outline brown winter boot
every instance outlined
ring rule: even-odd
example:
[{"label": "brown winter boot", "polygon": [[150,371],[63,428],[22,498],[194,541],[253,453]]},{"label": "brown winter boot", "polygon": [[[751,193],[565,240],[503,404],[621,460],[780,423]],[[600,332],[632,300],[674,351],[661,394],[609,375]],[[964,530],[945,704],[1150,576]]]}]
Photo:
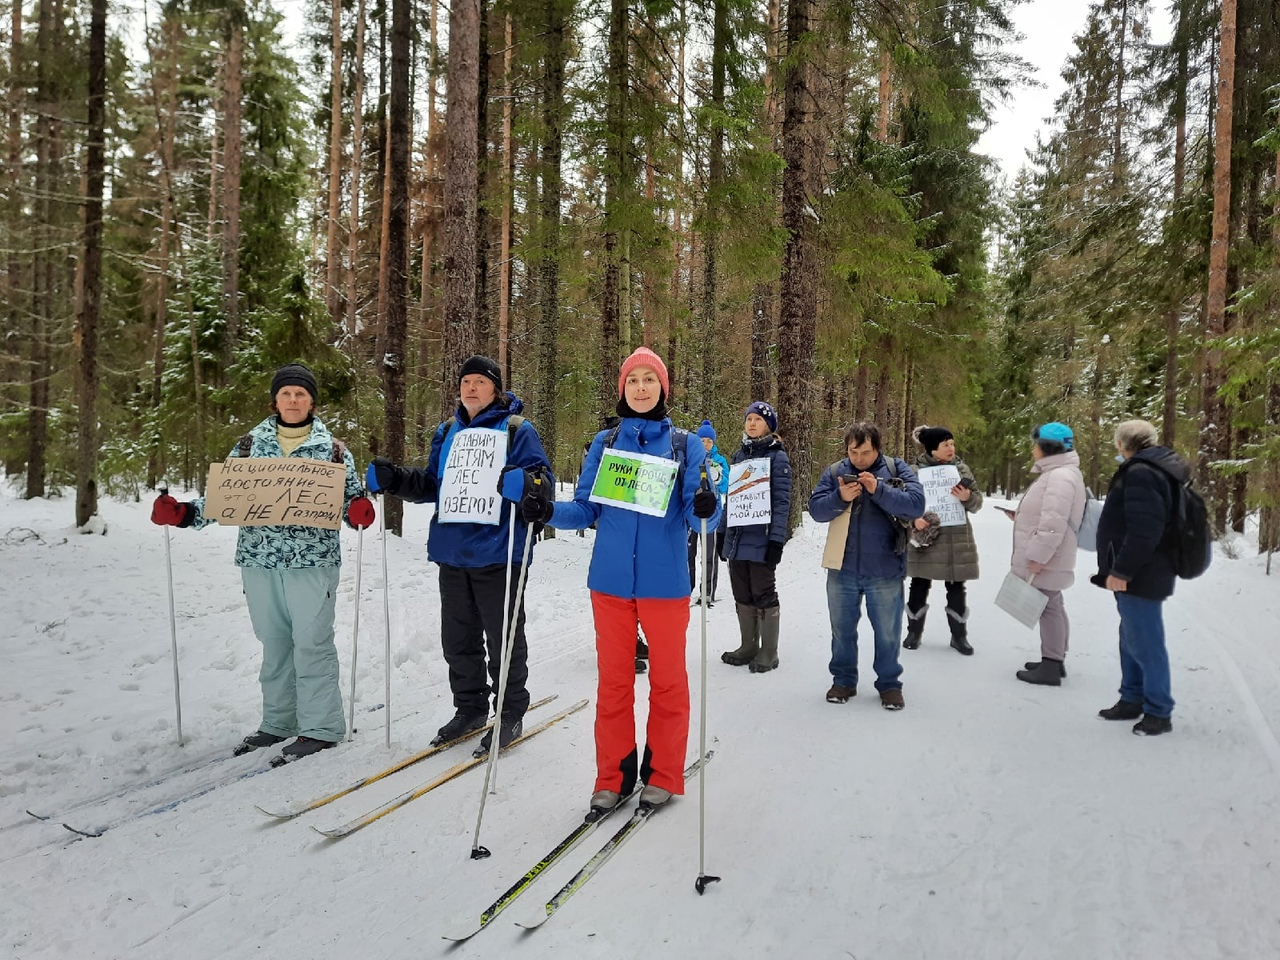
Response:
[{"label": "brown winter boot", "polygon": [[727,665],[740,666],[750,663],[756,656],[760,648],[760,609],[747,604],[737,603],[736,608],[741,634],[741,644],[738,649],[722,653],[721,658]]}]

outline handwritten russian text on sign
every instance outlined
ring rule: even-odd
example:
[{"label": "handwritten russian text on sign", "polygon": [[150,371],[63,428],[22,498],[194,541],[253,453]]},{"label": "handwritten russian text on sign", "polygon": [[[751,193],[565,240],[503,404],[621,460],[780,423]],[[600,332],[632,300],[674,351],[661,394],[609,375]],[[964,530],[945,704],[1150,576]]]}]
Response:
[{"label": "handwritten russian text on sign", "polygon": [[498,491],[499,478],[506,459],[505,447],[507,440],[506,430],[476,428],[458,431],[452,439],[440,484],[437,506],[437,520],[442,523],[468,522],[495,525],[501,522],[501,496]]},{"label": "handwritten russian text on sign", "polygon": [[949,465],[919,468],[918,475],[924,489],[926,501],[926,511],[932,511],[938,514],[942,527],[955,526],[964,526],[967,522],[964,505],[950,491],[960,482],[960,474],[957,467]]},{"label": "handwritten russian text on sign", "polygon": [[644,454],[625,452],[608,447],[603,452],[599,468],[589,498],[593,502],[609,505],[651,516],[665,517],[678,471],[678,464],[673,460]]},{"label": "handwritten russian text on sign", "polygon": [[742,461],[730,466],[727,513],[727,526],[731,527],[769,523],[771,519],[771,461],[768,457]]},{"label": "handwritten russian text on sign", "polygon": [[294,525],[336,530],[340,527],[344,509],[345,465],[302,458],[232,458],[211,464],[207,480],[204,515],[220,524],[237,526]]}]

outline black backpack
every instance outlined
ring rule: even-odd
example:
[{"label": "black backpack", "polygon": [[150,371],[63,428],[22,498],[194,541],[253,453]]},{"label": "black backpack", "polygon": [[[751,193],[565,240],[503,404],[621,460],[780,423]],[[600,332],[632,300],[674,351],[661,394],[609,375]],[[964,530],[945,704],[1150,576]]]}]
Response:
[{"label": "black backpack", "polygon": [[1173,555],[1176,575],[1182,579],[1193,579],[1202,575],[1210,565],[1212,554],[1212,539],[1205,501],[1193,487],[1190,479],[1182,482],[1168,470],[1156,462],[1143,460],[1144,464],[1155,468],[1168,477],[1174,490],[1174,502],[1165,541],[1169,546]]}]

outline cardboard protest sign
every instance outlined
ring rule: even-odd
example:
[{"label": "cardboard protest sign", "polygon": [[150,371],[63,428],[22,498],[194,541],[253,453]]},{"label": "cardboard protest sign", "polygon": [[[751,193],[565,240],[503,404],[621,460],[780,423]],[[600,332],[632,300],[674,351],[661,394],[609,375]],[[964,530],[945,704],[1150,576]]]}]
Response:
[{"label": "cardboard protest sign", "polygon": [[951,489],[960,482],[960,474],[958,469],[951,465],[919,468],[918,476],[923,486],[926,499],[926,512],[931,511],[937,513],[943,527],[965,525],[967,522],[964,504],[950,493]]},{"label": "cardboard protest sign", "polygon": [[726,525],[732,527],[767,523],[771,522],[771,461],[768,457],[742,461],[730,466]]},{"label": "cardboard protest sign", "polygon": [[591,501],[658,517],[665,516],[678,473],[678,464],[670,459],[606,448],[603,452],[598,472],[589,497]]},{"label": "cardboard protest sign", "polygon": [[497,488],[506,457],[507,430],[477,428],[458,431],[453,437],[439,486],[437,506],[437,521],[443,523],[459,523],[464,522],[495,525],[501,522],[502,498]]},{"label": "cardboard protest sign", "polygon": [[226,526],[295,525],[338,530],[343,516],[346,465],[301,458],[232,458],[210,464],[203,515]]}]

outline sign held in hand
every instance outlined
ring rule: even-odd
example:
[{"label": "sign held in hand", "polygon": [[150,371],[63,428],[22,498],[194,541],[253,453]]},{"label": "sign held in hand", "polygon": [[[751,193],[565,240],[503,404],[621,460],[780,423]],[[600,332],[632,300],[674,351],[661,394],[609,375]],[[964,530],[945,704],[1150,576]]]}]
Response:
[{"label": "sign held in hand", "polygon": [[301,458],[232,458],[211,464],[207,481],[204,515],[224,525],[241,526],[292,525],[338,530],[343,516],[346,473],[345,465]]},{"label": "sign held in hand", "polygon": [[726,526],[731,527],[771,523],[771,460],[766,457],[746,460],[730,465]]},{"label": "sign held in hand", "polygon": [[953,464],[919,468],[918,477],[924,489],[926,501],[926,510],[937,513],[943,527],[964,526],[967,522],[965,505],[950,492],[960,481],[960,472]]},{"label": "sign held in hand", "polygon": [[437,505],[437,520],[441,523],[476,523],[495,525],[500,523],[502,499],[498,491],[498,484],[506,458],[507,431],[487,428],[473,428],[458,431],[454,436],[447,454],[439,486]]}]

